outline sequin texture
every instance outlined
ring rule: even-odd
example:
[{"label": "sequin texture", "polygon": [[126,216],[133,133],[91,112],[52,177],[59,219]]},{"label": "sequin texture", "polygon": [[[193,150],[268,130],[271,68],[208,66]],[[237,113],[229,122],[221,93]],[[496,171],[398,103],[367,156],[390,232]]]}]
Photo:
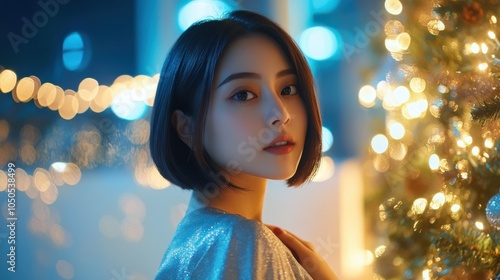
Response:
[{"label": "sequin texture", "polygon": [[187,214],[178,225],[176,232],[163,258],[155,280],[174,279],[286,279],[312,279],[302,266],[297,262],[288,248],[262,223],[254,220],[247,219],[239,215],[227,213],[219,209],[210,207],[204,207]]}]

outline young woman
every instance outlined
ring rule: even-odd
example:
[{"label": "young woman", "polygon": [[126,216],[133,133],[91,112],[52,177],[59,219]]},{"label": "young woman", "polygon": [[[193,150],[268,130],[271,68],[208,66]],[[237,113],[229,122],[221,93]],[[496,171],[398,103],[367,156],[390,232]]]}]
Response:
[{"label": "young woman", "polygon": [[336,279],[335,275],[311,244],[280,228],[263,224],[262,211],[267,180],[287,180],[288,186],[298,186],[308,181],[316,172],[321,156],[321,120],[315,94],[312,75],[305,59],[289,35],[268,18],[248,11],[234,11],[224,19],[199,22],[185,31],[173,46],[164,64],[152,113],[150,146],[152,157],[160,173],[172,183],[184,189],[194,190],[186,215],[180,223],[162,261],[156,279]]}]

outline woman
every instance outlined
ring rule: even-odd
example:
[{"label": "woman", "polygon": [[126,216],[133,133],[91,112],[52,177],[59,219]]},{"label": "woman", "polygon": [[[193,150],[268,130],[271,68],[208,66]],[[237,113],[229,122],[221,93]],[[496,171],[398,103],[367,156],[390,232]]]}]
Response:
[{"label": "woman", "polygon": [[150,143],[152,157],[159,171],[167,180],[184,189],[192,189],[193,193],[186,215],[180,223],[162,261],[156,279],[312,279],[337,279],[323,259],[318,255],[311,244],[282,229],[262,223],[262,211],[267,180],[287,180],[288,186],[298,186],[310,180],[317,169],[321,155],[321,121],[310,70],[301,52],[288,34],[266,17],[247,11],[234,11],[224,19],[198,22],[185,31],[176,42],[167,57],[162,71],[152,114]]}]

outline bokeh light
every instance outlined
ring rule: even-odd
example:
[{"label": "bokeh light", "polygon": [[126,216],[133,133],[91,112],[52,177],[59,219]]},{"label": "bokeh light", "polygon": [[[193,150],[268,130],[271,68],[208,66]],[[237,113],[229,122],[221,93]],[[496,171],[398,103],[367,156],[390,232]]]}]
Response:
[{"label": "bokeh light", "polygon": [[343,43],[341,37],[338,32],[331,28],[322,26],[316,26],[307,29],[302,32],[300,36],[299,43],[300,46],[305,55],[315,60],[323,60],[331,58],[336,58],[341,52],[343,47]]},{"label": "bokeh light", "polygon": [[380,154],[384,153],[387,149],[389,144],[388,140],[386,136],[382,134],[377,134],[379,135],[376,135],[372,138],[371,145],[372,148],[375,153]]},{"label": "bokeh light", "polygon": [[323,126],[322,129],[322,152],[325,152],[331,149],[333,145],[334,141],[334,138],[332,132],[327,128]]},{"label": "bokeh light", "polygon": [[208,18],[218,18],[226,13],[232,11],[231,7],[227,5],[224,1],[210,0],[195,0],[189,2],[180,9],[178,17],[178,24],[181,30],[183,31],[196,22]]}]

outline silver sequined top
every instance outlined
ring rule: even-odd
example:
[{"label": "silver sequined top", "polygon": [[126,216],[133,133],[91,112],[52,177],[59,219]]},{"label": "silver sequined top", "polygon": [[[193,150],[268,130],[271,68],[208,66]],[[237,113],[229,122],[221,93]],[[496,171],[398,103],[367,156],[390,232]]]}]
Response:
[{"label": "silver sequined top", "polygon": [[204,207],[193,211],[186,215],[179,224],[175,234],[164,256],[155,280],[172,279],[280,279],[284,280],[299,279],[312,279],[304,269],[295,259],[290,251],[263,223],[245,218],[239,215],[231,214],[216,208]]}]

